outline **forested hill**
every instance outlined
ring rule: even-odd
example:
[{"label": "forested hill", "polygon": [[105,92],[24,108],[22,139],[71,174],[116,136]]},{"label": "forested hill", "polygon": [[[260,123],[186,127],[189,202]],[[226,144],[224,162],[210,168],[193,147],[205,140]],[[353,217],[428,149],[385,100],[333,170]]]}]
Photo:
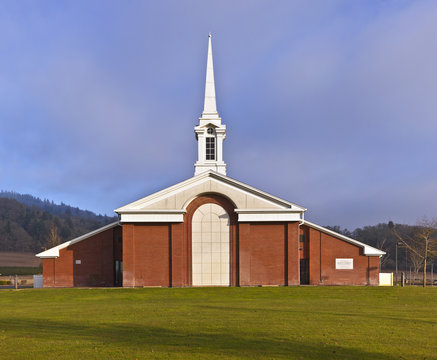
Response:
[{"label": "forested hill", "polygon": [[87,210],[83,210],[78,208],[67,205],[62,202],[60,204],[56,204],[52,201],[45,199],[43,200],[37,197],[35,197],[29,194],[22,194],[12,191],[8,191],[0,190],[0,198],[14,199],[23,204],[31,207],[35,206],[53,215],[61,216],[68,215],[87,218],[90,219],[95,219],[100,221],[106,216],[99,215]]},{"label": "forested hill", "polygon": [[6,193],[18,197],[23,201],[28,201],[29,206],[16,199],[8,198],[3,197],[4,192],[0,192],[0,251],[40,252],[47,246],[50,230],[54,227],[59,235],[61,243],[89,232],[116,220],[116,217],[112,217],[97,215],[89,211],[82,210],[63,204],[57,205],[52,202],[40,200],[29,195],[22,195],[14,193]]}]

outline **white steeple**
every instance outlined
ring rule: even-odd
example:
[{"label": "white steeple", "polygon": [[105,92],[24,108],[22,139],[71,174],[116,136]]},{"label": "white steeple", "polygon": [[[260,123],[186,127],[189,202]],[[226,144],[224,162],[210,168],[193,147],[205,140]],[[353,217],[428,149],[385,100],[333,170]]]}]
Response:
[{"label": "white steeple", "polygon": [[205,88],[204,109],[201,117],[207,116],[212,117],[218,117],[218,114],[216,106],[215,86],[214,79],[213,59],[212,55],[212,51],[211,34],[209,34],[208,52],[207,59],[206,83]]},{"label": "white steeple", "polygon": [[209,34],[206,79],[205,89],[204,108],[201,116],[199,119],[199,125],[194,128],[198,142],[198,159],[195,165],[195,175],[208,170],[213,170],[226,175],[226,165],[223,161],[223,142],[226,136],[226,126],[221,124],[221,119],[217,111],[216,103],[214,75],[212,51],[211,34]]}]

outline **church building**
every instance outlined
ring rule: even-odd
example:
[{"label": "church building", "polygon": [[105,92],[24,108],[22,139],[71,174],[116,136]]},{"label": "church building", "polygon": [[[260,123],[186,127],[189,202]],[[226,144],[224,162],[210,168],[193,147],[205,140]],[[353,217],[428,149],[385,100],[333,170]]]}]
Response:
[{"label": "church building", "polygon": [[43,287],[119,286],[130,287],[253,286],[330,285],[378,285],[380,257],[386,253],[375,248],[305,220],[306,208],[277,197],[227,176],[223,153],[226,128],[217,111],[216,102],[211,38],[209,34],[204,108],[198,123],[194,128],[198,146],[198,158],[194,166],[194,176],[182,182],[116,209],[120,220],[38,254],[43,263]]}]

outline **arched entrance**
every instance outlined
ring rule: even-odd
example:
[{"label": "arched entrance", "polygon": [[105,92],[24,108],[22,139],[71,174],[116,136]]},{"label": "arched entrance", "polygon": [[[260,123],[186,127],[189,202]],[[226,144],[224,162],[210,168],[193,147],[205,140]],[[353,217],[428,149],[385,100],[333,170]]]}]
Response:
[{"label": "arched entrance", "polygon": [[192,286],[230,286],[230,219],[228,214],[222,206],[214,203],[207,203],[198,207],[194,213],[192,219]]}]

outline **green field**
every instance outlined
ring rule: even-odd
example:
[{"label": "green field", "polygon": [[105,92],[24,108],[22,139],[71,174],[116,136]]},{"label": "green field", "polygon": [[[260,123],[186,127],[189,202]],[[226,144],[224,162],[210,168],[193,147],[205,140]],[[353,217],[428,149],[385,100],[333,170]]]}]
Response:
[{"label": "green field", "polygon": [[42,267],[0,267],[0,275],[6,276],[9,275],[27,275],[42,274]]},{"label": "green field", "polygon": [[0,290],[0,359],[217,359],[437,359],[437,288],[309,287],[275,288],[102,289],[56,289]]}]

